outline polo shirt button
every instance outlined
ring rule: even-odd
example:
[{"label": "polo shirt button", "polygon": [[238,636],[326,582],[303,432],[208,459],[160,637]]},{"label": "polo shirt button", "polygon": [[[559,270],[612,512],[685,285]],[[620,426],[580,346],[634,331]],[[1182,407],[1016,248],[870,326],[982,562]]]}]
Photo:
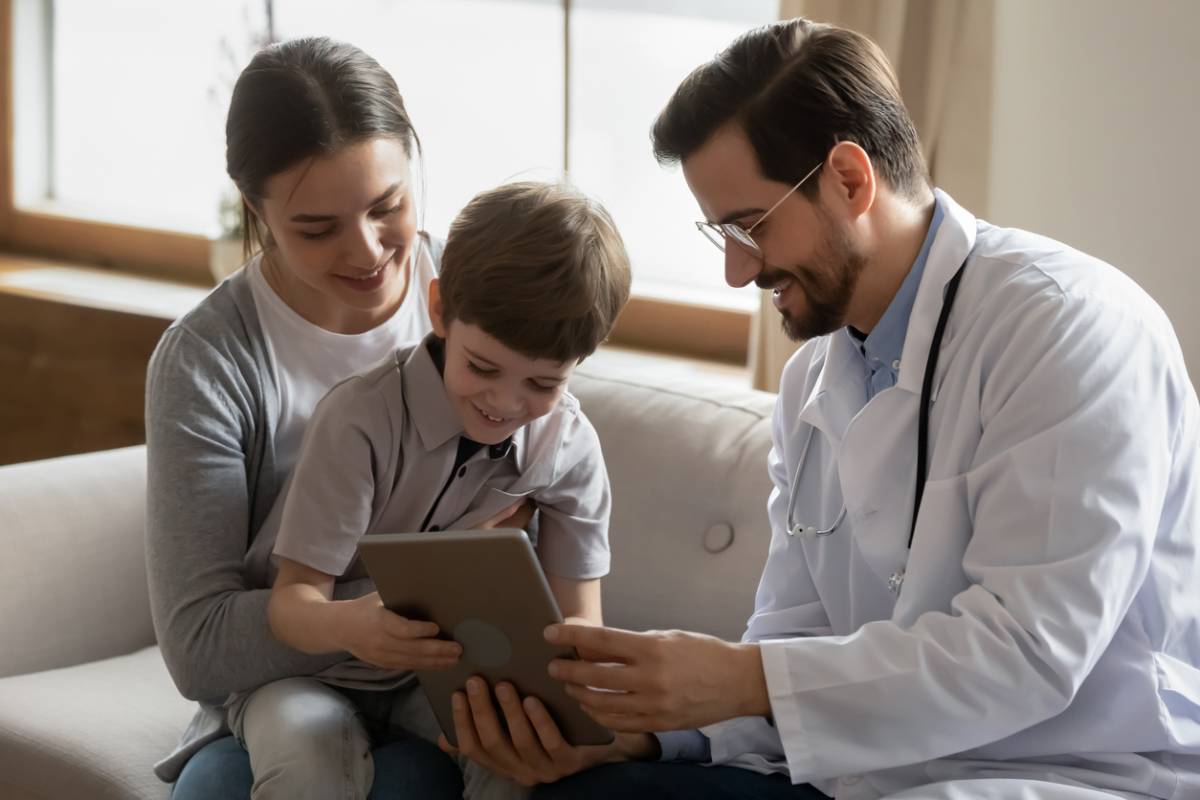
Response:
[{"label": "polo shirt button", "polygon": [[459,469],[458,474],[458,478],[464,478],[466,474],[466,467],[464,466]]},{"label": "polo shirt button", "polygon": [[891,366],[893,370],[899,370],[901,363],[899,359],[893,361]]}]

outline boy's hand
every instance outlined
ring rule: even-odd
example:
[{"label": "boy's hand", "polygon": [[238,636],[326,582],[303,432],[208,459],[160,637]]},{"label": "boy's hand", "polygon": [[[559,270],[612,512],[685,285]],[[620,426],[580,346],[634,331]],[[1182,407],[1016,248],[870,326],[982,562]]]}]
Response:
[{"label": "boy's hand", "polygon": [[607,745],[575,747],[567,743],[543,705],[534,697],[519,698],[513,686],[507,683],[498,684],[496,694],[505,721],[502,725],[493,705],[492,694],[484,680],[477,676],[468,680],[468,692],[455,692],[453,711],[459,749],[453,747],[441,736],[438,745],[449,754],[461,753],[491,770],[525,786],[553,782],[598,764],[658,757],[658,742],[648,734],[616,734],[615,741]]},{"label": "boy's hand", "polygon": [[342,647],[364,662],[387,669],[438,669],[452,667],[463,651],[459,643],[431,638],[438,633],[439,627],[432,622],[407,619],[385,608],[377,591],[352,601],[343,601],[344,612],[342,621]]}]

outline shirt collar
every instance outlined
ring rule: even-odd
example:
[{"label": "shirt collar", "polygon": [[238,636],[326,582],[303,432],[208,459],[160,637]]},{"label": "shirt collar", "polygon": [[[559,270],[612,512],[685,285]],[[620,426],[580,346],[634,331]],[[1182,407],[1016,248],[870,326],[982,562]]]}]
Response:
[{"label": "shirt collar", "polygon": [[[410,352],[401,366],[404,400],[408,415],[427,451],[432,451],[455,437],[465,436],[465,432],[445,390],[444,378],[433,351],[441,352],[444,342],[431,332]],[[491,459],[506,458],[515,448],[514,436],[510,436],[501,443],[483,448]]]},{"label": "shirt collar", "polygon": [[944,217],[944,210],[940,199],[935,199],[934,214],[918,255],[896,294],[875,327],[861,344],[861,351],[869,363],[878,363],[894,371],[902,353],[907,330],[918,290],[936,233]]}]

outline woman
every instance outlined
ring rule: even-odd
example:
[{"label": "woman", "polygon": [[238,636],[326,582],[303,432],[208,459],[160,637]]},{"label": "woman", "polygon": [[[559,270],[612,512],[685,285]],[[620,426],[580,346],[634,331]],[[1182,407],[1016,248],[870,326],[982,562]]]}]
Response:
[{"label": "woman", "polygon": [[[226,127],[228,172],[242,194],[246,251],[256,251],[249,261],[164,334],[149,365],[146,409],[148,464],[147,556],[153,617],[164,660],[182,694],[201,704],[177,751],[155,767],[160,778],[176,781],[174,798],[249,797],[252,779],[247,754],[229,735],[222,706],[230,695],[285,677],[316,674],[344,656],[305,656],[273,640],[267,622],[269,540],[257,536],[295,459],[303,431],[315,404],[333,384],[383,358],[403,342],[420,339],[429,329],[426,292],[440,257],[440,244],[417,230],[413,166],[420,144],[393,79],[375,60],[350,45],[321,38],[289,41],[258,52],[235,84]],[[461,796],[461,774],[451,759],[423,739],[409,737],[377,749],[374,798]],[[340,585],[338,596],[359,596],[371,588],[361,582]],[[312,771],[331,769],[317,753]],[[259,775],[256,789],[272,777]]]}]

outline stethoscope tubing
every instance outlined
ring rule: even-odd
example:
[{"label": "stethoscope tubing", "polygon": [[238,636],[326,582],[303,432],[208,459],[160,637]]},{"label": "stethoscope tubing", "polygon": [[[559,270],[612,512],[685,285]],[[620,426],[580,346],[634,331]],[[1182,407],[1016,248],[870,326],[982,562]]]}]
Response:
[{"label": "stethoscope tubing", "polygon": [[[967,262],[965,259],[947,285],[939,317],[931,343],[922,383],[918,429],[917,468],[913,513],[907,549],[911,550],[919,511],[927,478],[928,460],[928,433],[930,408],[932,404],[932,388],[943,338],[948,321]],[[800,479],[816,428],[809,423],[807,437],[790,486],[786,520],[788,536],[799,536],[818,538],[830,535],[838,530],[846,518],[848,511],[843,497],[840,511],[832,524],[826,528],[802,524],[794,521]]]}]

